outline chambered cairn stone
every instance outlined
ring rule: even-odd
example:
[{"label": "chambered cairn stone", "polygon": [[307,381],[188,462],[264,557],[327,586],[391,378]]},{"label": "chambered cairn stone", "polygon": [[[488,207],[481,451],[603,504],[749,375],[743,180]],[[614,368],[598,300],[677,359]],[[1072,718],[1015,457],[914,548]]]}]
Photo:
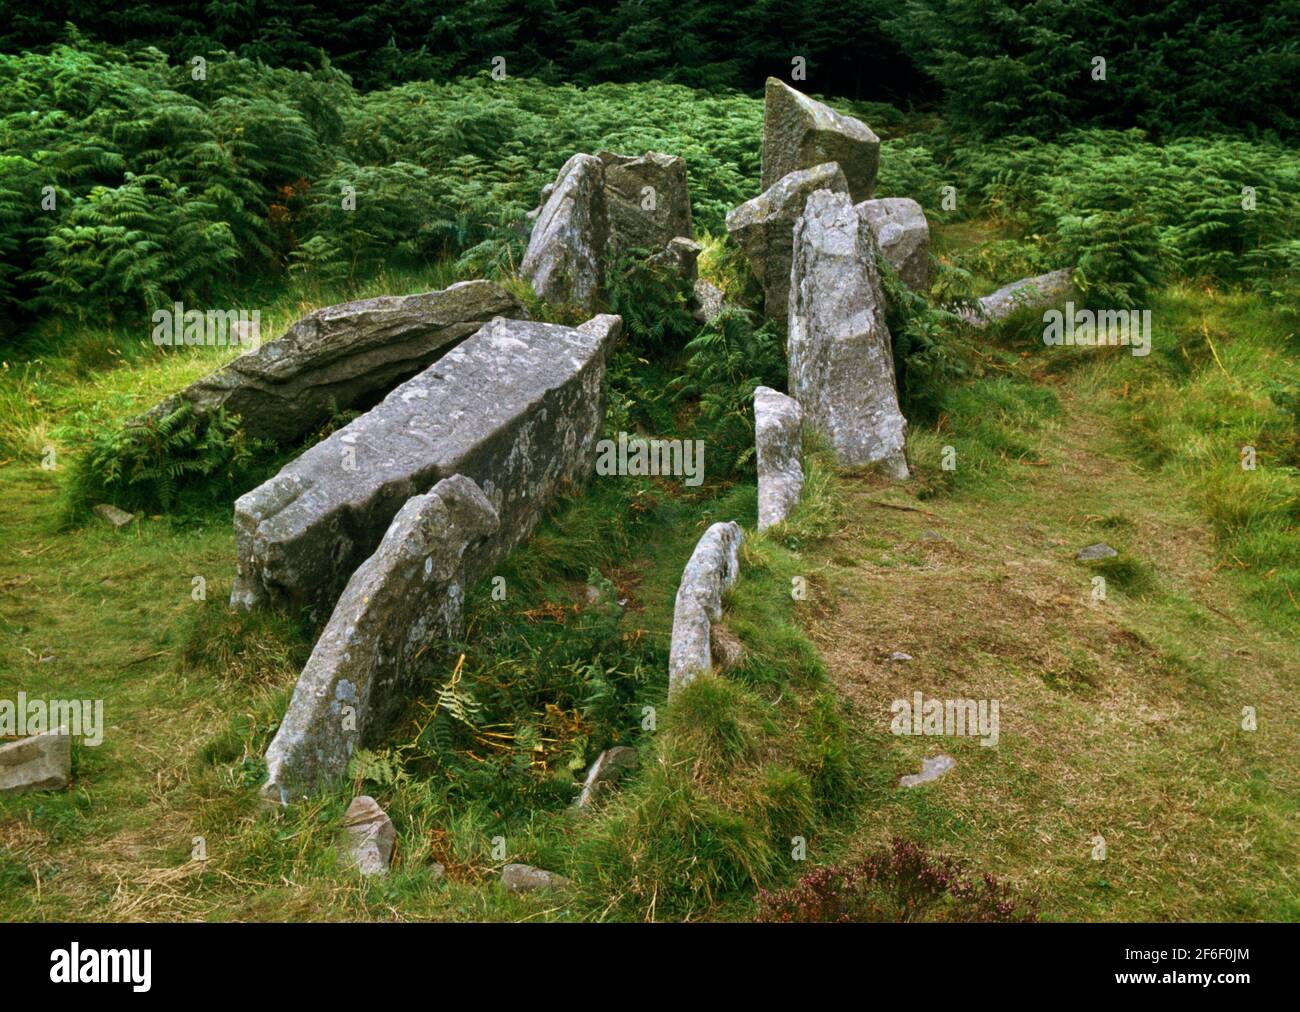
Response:
[{"label": "chambered cairn stone", "polygon": [[727,230],[744,254],[755,277],[763,288],[765,312],[769,318],[782,321],[787,319],[792,255],[792,237],[794,225],[801,215],[809,195],[821,189],[848,194],[848,186],[841,168],[834,162],[788,173],[757,197],[731,210],[726,219]]},{"label": "chambered cairn stone", "polygon": [[769,387],[760,386],[755,389],[754,404],[758,482],[758,530],[762,531],[783,521],[798,503],[804,478],[800,460],[801,444],[802,410],[796,400]]},{"label": "chambered cairn stone", "polygon": [[605,164],[595,156],[578,153],[566,162],[537,215],[520,270],[538,296],[548,303],[576,305],[590,312],[594,309],[605,278],[605,255],[609,232],[604,193]]},{"label": "chambered cairn stone", "polygon": [[820,191],[812,195],[795,227],[788,333],[789,387],[804,412],[804,424],[825,437],[842,465],[856,468],[880,464],[894,478],[905,479],[909,474],[905,458],[906,422],[898,405],[891,338],[885,321],[886,309],[876,264],[877,250],[871,230],[846,195]]},{"label": "chambered cairn stone", "polygon": [[317,310],[297,322],[283,335],[247,352],[153,408],[144,418],[161,418],[186,402],[200,413],[213,413],[220,409],[240,417],[242,429],[250,436],[289,444],[320,427],[335,411],[369,405],[397,385],[433,363],[451,346],[497,316],[527,318],[517,298],[492,281],[476,280],[458,283],[440,291],[404,296],[386,296],[350,302]]},{"label": "chambered cairn stone", "polygon": [[457,474],[439,481],[428,494],[412,497],[401,508],[374,553],[352,574],[301,675],[282,723],[266,753],[268,776],[262,795],[282,804],[342,777],[355,749],[373,744],[405,703],[410,689],[444,661],[445,643],[458,639],[462,633],[466,553],[499,529],[498,515],[482,491],[472,480]]},{"label": "chambered cairn stone", "polygon": [[693,233],[686,163],[681,157],[650,151],[640,156],[621,155],[602,150],[597,156],[604,165],[604,184],[609,252],[614,255],[633,249],[643,249],[654,253],[662,250],[677,237],[689,238]]},{"label": "chambered cairn stone", "polygon": [[731,521],[715,523],[708,528],[697,544],[684,570],[676,598],[669,656],[669,697],[698,677],[712,671],[711,627],[721,619],[723,593],[734,584],[739,572],[739,551],[743,541],[743,531],[738,523]]},{"label": "chambered cairn stone", "polygon": [[235,504],[237,572],[230,604],[244,610],[273,604],[328,615],[353,572],[375,551],[396,514],[406,502],[454,474],[464,475],[481,488],[501,519],[498,531],[466,555],[467,580],[476,580],[530,534],[560,487],[580,484],[593,472],[596,442],[603,420],[606,355],[621,331],[621,318],[604,314],[575,327],[496,318],[427,369],[394,389],[380,404],[310,448]]},{"label": "chambered cairn stone", "polygon": [[928,223],[920,204],[908,198],[881,198],[858,203],[855,208],[872,229],[880,252],[908,287],[919,292],[928,289],[930,282],[930,237]]},{"label": "chambered cairn stone", "polygon": [[880,140],[867,125],[806,96],[775,78],[766,81],[761,185],[765,191],[789,173],[829,162],[836,162],[843,172],[854,203],[873,198],[880,153]]},{"label": "chambered cairn stone", "polygon": [[1020,309],[1038,310],[1047,308],[1066,299],[1073,289],[1073,269],[1067,268],[1014,282],[980,299],[974,308],[966,311],[962,315],[969,322],[979,328],[989,323],[1004,320]]}]

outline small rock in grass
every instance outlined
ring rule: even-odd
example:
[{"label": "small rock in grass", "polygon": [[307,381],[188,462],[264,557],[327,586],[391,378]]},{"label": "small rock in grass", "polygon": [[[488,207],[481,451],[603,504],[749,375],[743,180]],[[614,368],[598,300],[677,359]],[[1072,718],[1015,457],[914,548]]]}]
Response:
[{"label": "small rock in grass", "polygon": [[906,775],[900,778],[898,783],[900,787],[911,788],[935,780],[956,766],[954,758],[944,754],[922,759],[922,771],[918,774]]},{"label": "small rock in grass", "polygon": [[921,540],[926,541],[942,542],[948,540],[936,531],[932,530],[927,530],[921,535]]},{"label": "small rock in grass", "polygon": [[569,880],[563,876],[524,864],[514,863],[505,865],[502,871],[501,885],[510,892],[524,893],[539,890],[562,889],[569,885]]},{"label": "small rock in grass", "polygon": [[363,875],[382,875],[388,872],[395,840],[395,828],[387,815],[372,797],[363,795],[354,798],[344,816],[343,825],[347,840],[348,857]]},{"label": "small rock in grass", "polygon": [[901,651],[896,651],[891,654],[889,660],[892,662],[906,662],[911,661],[914,659],[911,655]]},{"label": "small rock in grass", "polygon": [[1104,543],[1096,543],[1080,550],[1076,556],[1079,561],[1095,561],[1108,558],[1113,558],[1118,556],[1118,552]]},{"label": "small rock in grass", "polygon": [[127,526],[135,519],[135,515],[122,510],[110,504],[98,504],[92,508],[95,515],[109,524],[116,530],[121,530]]}]

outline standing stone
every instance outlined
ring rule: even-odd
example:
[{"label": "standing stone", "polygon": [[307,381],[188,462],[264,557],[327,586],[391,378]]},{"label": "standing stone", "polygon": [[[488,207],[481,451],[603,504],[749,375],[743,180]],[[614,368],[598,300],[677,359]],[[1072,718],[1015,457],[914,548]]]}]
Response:
[{"label": "standing stone", "polygon": [[362,795],[354,798],[345,814],[343,821],[348,860],[364,875],[382,875],[388,872],[395,841],[395,829],[389,817],[372,797]]},{"label": "standing stone", "polygon": [[596,442],[603,422],[605,359],[621,328],[620,317],[603,314],[576,328],[496,318],[423,372],[395,389],[379,405],[292,460],[274,477],[235,502],[237,573],[230,604],[246,609],[270,605],[306,608],[327,616],[354,570],[376,550],[397,511],[412,497],[426,492],[442,479],[460,473],[477,483],[500,516],[500,529],[467,557],[467,579],[472,583],[530,534],[560,488],[582,485],[594,469]]},{"label": "standing stone", "polygon": [[867,125],[806,96],[773,77],[766,81],[764,129],[762,153],[762,187],[766,190],[787,174],[828,162],[837,162],[842,169],[854,203],[873,197],[880,152],[880,140]]},{"label": "standing stone", "polygon": [[917,292],[928,289],[930,281],[930,237],[928,223],[920,204],[908,198],[882,198],[858,203],[855,208],[871,227],[880,251],[908,287]]},{"label": "standing stone", "polygon": [[664,272],[689,281],[693,285],[697,279],[698,267],[698,258],[703,249],[701,244],[689,238],[679,236],[673,238],[662,251],[647,258],[646,263],[654,270]]},{"label": "standing stone", "polygon": [[739,572],[739,551],[744,538],[740,524],[733,521],[714,523],[699,540],[685,568],[676,598],[669,658],[669,697],[701,674],[712,671],[711,625],[721,619],[723,593],[734,584]]},{"label": "standing stone", "polygon": [[978,300],[975,308],[962,313],[963,318],[977,327],[1006,319],[1019,309],[1044,309],[1065,299],[1073,287],[1073,269],[1068,268],[1011,283]]},{"label": "standing stone", "polygon": [[792,236],[794,224],[803,212],[807,199],[813,192],[823,189],[838,193],[848,193],[848,186],[841,168],[833,162],[789,173],[757,197],[731,210],[726,219],[727,230],[745,255],[755,276],[764,290],[766,316],[783,322],[787,319],[792,253]]},{"label": "standing stone", "polygon": [[609,235],[610,252],[615,255],[636,248],[656,252],[663,249],[676,237],[691,237],[692,221],[685,159],[651,150],[640,156],[623,155],[602,151],[597,155],[604,166],[604,189]]},{"label": "standing stone", "polygon": [[498,529],[498,516],[477,484],[458,473],[439,482],[429,494],[412,498],[401,508],[374,554],[359,567],[348,582],[299,679],[284,718],[266,754],[268,777],[262,795],[283,804],[343,775],[355,748],[373,745],[405,703],[409,690],[443,661],[446,643],[462,634],[466,550]]},{"label": "standing stone", "polygon": [[186,401],[199,413],[213,413],[220,409],[240,416],[242,429],[250,436],[290,444],[325,423],[333,412],[369,403],[437,360],[451,345],[476,331],[495,316],[527,317],[516,297],[492,281],[476,280],[457,283],[443,290],[407,296],[386,296],[350,302],[316,310],[294,324],[283,336],[252,349],[153,408],[144,418],[164,417]]},{"label": "standing stone", "polygon": [[712,283],[702,278],[697,278],[693,287],[694,302],[695,308],[692,314],[696,320],[703,323],[709,323],[721,313],[725,305],[725,295],[722,290]]},{"label": "standing stone", "polygon": [[624,771],[636,768],[639,760],[636,749],[625,746],[616,746],[602,752],[589,770],[584,782],[582,790],[577,802],[578,807],[587,807],[619,779]]},{"label": "standing stone", "polygon": [[71,773],[71,736],[62,728],[0,745],[0,794],[21,794],[41,790],[56,790],[68,787]]},{"label": "standing stone", "polygon": [[572,304],[592,312],[604,281],[604,260],[609,233],[604,192],[604,163],[595,156],[579,153],[571,157],[562,168],[554,186],[537,216],[520,270],[540,298],[552,304]]},{"label": "standing stone", "polygon": [[788,340],[790,391],[803,409],[805,424],[824,436],[844,466],[859,467],[882,464],[893,478],[906,479],[909,474],[904,454],[906,422],[898,406],[891,338],[885,320],[885,305],[876,265],[877,249],[870,229],[845,195],[822,190],[810,196],[804,213],[795,225]]},{"label": "standing stone", "polygon": [[800,459],[803,412],[796,400],[769,387],[760,386],[755,389],[754,404],[758,481],[758,528],[760,532],[783,521],[798,503],[804,479]]}]

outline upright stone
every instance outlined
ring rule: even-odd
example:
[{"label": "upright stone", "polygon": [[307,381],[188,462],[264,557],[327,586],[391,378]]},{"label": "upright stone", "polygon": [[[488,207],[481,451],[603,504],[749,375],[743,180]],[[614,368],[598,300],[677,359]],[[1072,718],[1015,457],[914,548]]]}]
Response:
[{"label": "upright stone", "polygon": [[344,303],[314,311],[293,325],[283,336],[252,349],[153,408],[145,417],[154,419],[172,412],[184,401],[203,414],[223,409],[240,416],[242,429],[251,436],[290,443],[318,428],[335,411],[369,404],[440,357],[449,346],[471,334],[495,316],[526,318],[522,305],[502,287],[488,280],[461,282],[441,291],[404,296],[386,296]]},{"label": "upright stone", "polygon": [[739,524],[732,521],[715,523],[701,537],[685,567],[676,597],[669,658],[669,690],[670,696],[700,675],[712,671],[711,627],[721,618],[723,593],[734,584],[739,572],[739,551],[744,537]]},{"label": "upright stone", "polygon": [[759,196],[731,210],[726,219],[727,230],[745,255],[756,278],[764,289],[765,313],[770,319],[787,320],[792,250],[792,236],[794,224],[803,212],[807,199],[813,192],[823,189],[838,193],[848,193],[848,185],[838,164],[827,163],[785,175]]},{"label": "upright stone", "polygon": [[604,260],[609,233],[604,191],[605,175],[603,162],[595,156],[578,153],[566,162],[537,216],[520,270],[540,298],[552,304],[574,304],[592,312],[604,280]]},{"label": "upright stone", "polygon": [[662,250],[676,237],[691,237],[692,219],[685,159],[651,150],[640,156],[623,155],[602,151],[598,156],[604,166],[604,190],[608,222],[610,252],[617,254],[635,248],[656,252]]},{"label": "upright stone", "polygon": [[871,129],[859,120],[836,112],[828,106],[806,96],[775,78],[768,78],[765,91],[765,111],[762,156],[762,187],[766,190],[787,174],[828,162],[837,162],[842,169],[855,203],[873,197],[879,160],[880,141]]},{"label": "upright stone", "polygon": [[594,469],[595,444],[603,421],[605,358],[622,325],[618,316],[597,316],[577,328],[496,318],[433,365],[395,389],[379,405],[303,453],[270,480],[237,500],[235,510],[237,573],[231,604],[245,609],[270,604],[310,609],[327,616],[354,570],[374,552],[401,506],[445,478],[460,473],[480,485],[500,517],[500,529],[467,556],[467,580],[476,580],[529,535],[560,488],[583,483]]},{"label": "upright stone", "polygon": [[867,222],[871,228],[880,251],[908,287],[918,292],[928,289],[930,282],[930,237],[928,223],[920,204],[908,198],[880,198],[856,204],[856,210]]},{"label": "upright stone", "polygon": [[804,479],[800,460],[802,411],[796,400],[769,387],[760,386],[755,389],[754,404],[758,481],[758,530],[762,531],[783,521],[798,503]]},{"label": "upright stone", "polygon": [[396,836],[395,829],[389,817],[371,796],[361,795],[354,798],[345,814],[343,821],[347,859],[363,876],[383,875],[388,872]]},{"label": "upright stone", "polygon": [[300,676],[284,718],[266,754],[268,776],[263,795],[284,804],[322,784],[340,779],[355,748],[373,745],[406,701],[409,690],[445,660],[445,643],[462,634],[466,550],[498,530],[498,516],[477,484],[459,474],[442,480],[426,495],[412,497],[401,509],[373,555],[353,573]]},{"label": "upright stone", "polygon": [[803,409],[805,425],[822,434],[845,466],[883,464],[890,475],[901,480],[909,476],[904,453],[906,422],[898,406],[891,339],[885,320],[885,304],[876,265],[877,252],[871,230],[845,195],[822,191],[812,194],[794,230],[788,345],[790,391]]}]

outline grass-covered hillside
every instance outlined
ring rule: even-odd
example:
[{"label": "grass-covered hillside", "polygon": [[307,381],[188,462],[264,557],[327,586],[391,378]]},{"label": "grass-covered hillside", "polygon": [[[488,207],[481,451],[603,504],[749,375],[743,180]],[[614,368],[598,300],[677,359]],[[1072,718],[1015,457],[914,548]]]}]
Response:
[{"label": "grass-covered hillside", "polygon": [[[885,277],[911,480],[841,470],[824,447],[805,445],[803,498],[789,522],[757,534],[752,390],[786,386],[785,328],[761,317],[761,292],[723,224],[727,210],[758,194],[764,102],[746,91],[651,81],[578,85],[486,73],[361,90],[334,68],[292,69],[214,49],[199,80],[189,63],[142,45],[114,47],[79,39],[0,57],[0,697],[104,699],[104,743],[75,745],[69,790],[0,798],[0,918],[8,920],[743,920],[820,919],[806,877],[814,869],[876,862],[854,916],[867,919],[1300,920],[1300,732],[1291,703],[1300,684],[1300,161],[1282,129],[1164,135],[1080,119],[1077,129],[981,135],[945,105],[826,98],[882,136],[878,195],[915,198],[929,218],[937,279],[926,299]],[[472,276],[499,279],[540,319],[577,322],[571,309],[542,305],[517,274],[538,192],[575,151],[679,154],[687,160],[701,271],[733,305],[706,325],[692,318],[689,287],[632,256],[615,264],[604,302],[627,326],[609,366],[605,431],[705,440],[707,479],[599,478],[569,493],[504,567],[504,598],[486,581],[468,592],[466,635],[377,747],[354,756],[347,782],[279,812],[260,802],[265,754],[318,630],[299,615],[232,613],[233,500],[352,417],[342,412],[300,444],[247,440],[236,418],[184,424],[167,438],[126,429],[127,421],[234,356],[234,349],[155,347],[148,314],[173,302],[257,309],[270,339],[313,309],[360,297],[429,291]],[[734,518],[747,529],[740,576],[722,620],[740,661],[667,700],[668,641],[680,572],[706,525]],[[1043,346],[1041,314],[974,330],[952,310],[1011,280],[1072,267],[1082,304],[1151,310],[1153,350]],[[956,769],[920,790],[899,790],[935,742],[890,733],[890,702],[915,693],[1001,701],[1000,742],[943,739]],[[398,829],[391,874],[363,880],[339,858],[341,816],[355,793],[376,797]],[[589,764],[615,743],[636,748],[640,764],[592,811],[571,806]],[[510,860],[552,869],[573,880],[565,892],[510,895],[495,880]],[[950,860],[990,890],[967,896],[917,886]],[[137,514],[122,532],[92,516],[102,502]],[[1103,540],[1119,553],[1099,563],[1076,561],[1078,549]]]}]

